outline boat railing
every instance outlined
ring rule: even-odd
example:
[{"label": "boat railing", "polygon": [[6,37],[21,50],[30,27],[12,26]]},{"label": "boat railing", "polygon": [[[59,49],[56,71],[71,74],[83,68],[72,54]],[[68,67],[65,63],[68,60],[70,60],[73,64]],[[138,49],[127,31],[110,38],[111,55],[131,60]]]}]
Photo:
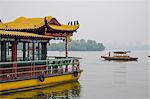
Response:
[{"label": "boat railing", "polygon": [[[14,63],[16,63],[16,64],[31,64],[31,65],[35,65],[36,63],[39,63],[40,66],[40,63],[49,63],[50,64],[51,63],[51,64],[58,63],[57,65],[60,65],[61,61],[62,63],[67,65],[68,63],[71,62],[72,60],[77,60],[82,58],[78,58],[78,57],[68,57],[67,59],[66,57],[48,57],[47,60],[30,60],[30,61],[17,61],[17,62],[0,62],[0,66],[3,66],[4,65],[4,66],[6,65],[7,66],[7,65],[13,65]],[[56,65],[56,64],[55,65]]]},{"label": "boat railing", "polygon": [[[32,61],[32,58],[30,57],[26,57],[25,59],[22,57],[17,57],[17,61]],[[65,59],[66,57],[58,56],[47,56],[46,60],[47,59]],[[7,57],[6,60],[7,62],[11,62],[11,57]],[[43,58],[41,57],[35,57],[34,60],[39,60]],[[68,58],[76,58],[80,59],[82,58],[76,57],[67,57]],[[38,58],[39,58],[40,59],[38,59]]]},{"label": "boat railing", "polygon": [[[73,73],[74,71],[78,71],[80,69],[75,69],[71,67],[70,66],[66,72],[66,69],[64,68],[51,69],[43,70],[38,70],[28,71],[18,72],[15,74],[14,72],[10,73],[0,74],[0,82],[12,81],[16,80],[20,80],[34,78],[38,78],[38,76],[43,75],[46,77],[47,76],[64,75],[62,74]],[[17,75],[17,77],[13,76],[16,75]]]},{"label": "boat railing", "polygon": [[[50,59],[65,59],[67,58],[62,56],[47,56],[46,60],[47,58],[47,60]],[[32,61],[32,58],[28,57],[27,56],[24,60],[23,57],[17,57],[17,61]],[[11,57],[8,57],[6,60],[7,62],[11,62]],[[75,58],[79,59],[83,59],[79,57],[67,57],[68,58],[74,58],[75,60]],[[35,60],[39,60],[43,58],[41,57],[39,57],[39,59],[35,57],[34,61]]]},{"label": "boat railing", "polygon": [[[52,69],[40,70],[26,71],[21,72],[17,72],[17,74],[22,74],[35,73],[39,73],[40,71],[40,75],[43,74],[48,74],[46,75],[53,74],[61,74],[59,73],[63,74],[62,73],[72,72],[77,70],[79,70],[71,67],[70,66],[66,72],[66,68],[58,68]],[[16,73],[7,73],[3,74],[0,74],[0,76],[2,76],[6,75],[7,76],[13,75]],[[33,74],[32,75],[33,77]]]},{"label": "boat railing", "polygon": [[[74,61],[79,59],[81,58],[74,57],[76,58],[72,57],[71,57],[69,58],[59,58],[43,60],[29,61],[25,61],[9,62],[0,62],[0,82],[3,81],[1,82],[15,78],[18,79],[23,77],[24,78],[29,78],[37,76],[42,74],[47,75],[56,75],[65,73],[72,72],[75,70],[79,70],[79,65],[78,67]],[[17,68],[16,67],[16,72],[14,72],[14,64],[16,64]],[[17,78],[14,76],[17,75]],[[67,65],[67,69],[66,67]],[[37,65],[38,64],[40,65]]]}]

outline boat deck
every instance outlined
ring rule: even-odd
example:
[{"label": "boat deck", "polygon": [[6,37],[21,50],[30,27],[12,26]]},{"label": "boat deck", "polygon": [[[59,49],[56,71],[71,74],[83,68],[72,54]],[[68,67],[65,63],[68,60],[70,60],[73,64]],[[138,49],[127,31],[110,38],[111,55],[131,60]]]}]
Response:
[{"label": "boat deck", "polygon": [[[19,66],[15,69],[17,70],[16,73],[15,73],[13,65],[15,63],[11,62],[12,63],[8,62],[1,64],[0,65],[3,65],[0,68],[0,82],[5,82],[14,80],[27,79],[34,78],[38,78],[39,75],[49,76],[60,75],[67,73],[70,73],[74,71],[74,68],[72,66],[77,65],[72,61],[78,58],[67,58],[69,59],[61,58],[54,58],[56,59],[46,60],[38,61],[38,64],[37,63],[36,65],[37,61],[32,61],[32,64],[30,61],[18,62],[17,63]],[[12,66],[11,67],[7,67],[7,64],[12,64]],[[30,65],[26,66],[24,66],[24,64],[28,64],[31,63]],[[20,62],[21,64],[22,62],[22,66],[21,66]],[[43,65],[38,65],[40,64],[41,64]],[[44,61],[44,65],[43,63]],[[67,69],[66,67],[67,65]]]}]

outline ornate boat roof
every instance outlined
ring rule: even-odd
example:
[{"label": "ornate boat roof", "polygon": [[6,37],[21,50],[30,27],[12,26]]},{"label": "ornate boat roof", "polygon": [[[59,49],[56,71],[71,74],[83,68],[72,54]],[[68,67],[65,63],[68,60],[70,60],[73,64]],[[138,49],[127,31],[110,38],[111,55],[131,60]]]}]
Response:
[{"label": "ornate boat roof", "polygon": [[46,16],[48,17],[40,18],[30,18],[20,17],[13,21],[5,23],[0,23],[0,30],[5,30],[20,31],[31,32],[31,29],[33,33],[34,32],[38,33],[37,31],[44,33],[45,32],[45,28],[49,29],[47,31],[51,32],[51,31],[55,32],[54,31],[61,33],[59,32],[72,32],[76,31],[79,27],[79,23],[76,21],[75,20],[73,25],[71,21],[71,24],[70,25],[68,24],[69,25],[60,24],[55,18],[51,16]]},{"label": "ornate boat roof", "polygon": [[[4,23],[0,24],[0,29],[8,30],[11,29],[11,30],[16,29],[36,29],[44,25],[44,18],[30,18],[20,17],[15,20],[7,23]],[[47,21],[49,21],[53,18],[49,16],[48,18],[47,16]]]}]

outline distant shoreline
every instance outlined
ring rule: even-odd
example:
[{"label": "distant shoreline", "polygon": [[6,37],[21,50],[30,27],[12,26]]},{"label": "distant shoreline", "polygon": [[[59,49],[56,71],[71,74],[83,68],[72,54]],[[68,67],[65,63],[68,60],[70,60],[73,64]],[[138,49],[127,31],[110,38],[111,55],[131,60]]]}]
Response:
[{"label": "distant shoreline", "polygon": [[[87,40],[87,41],[83,39],[79,40],[74,40],[68,43],[68,51],[101,51],[105,50],[105,45],[104,47],[103,43],[97,43],[96,41],[92,40]],[[65,51],[65,46],[63,42],[59,42],[61,43],[53,43],[49,46],[48,47],[48,51]]]}]

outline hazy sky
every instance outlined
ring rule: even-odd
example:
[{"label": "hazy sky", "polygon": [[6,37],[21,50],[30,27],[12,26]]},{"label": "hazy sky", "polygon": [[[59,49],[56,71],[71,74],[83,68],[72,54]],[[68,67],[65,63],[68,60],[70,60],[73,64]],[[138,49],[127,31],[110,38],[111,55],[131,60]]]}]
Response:
[{"label": "hazy sky", "polygon": [[148,33],[149,37],[148,35],[149,39],[148,37],[148,42],[150,45],[150,0],[148,0]]},{"label": "hazy sky", "polygon": [[[150,26],[148,22],[150,23],[150,4],[149,0],[93,0],[65,0],[61,1],[57,0],[49,1],[51,0],[0,0],[0,17],[4,22],[13,20],[20,16],[31,17],[43,17],[49,15],[55,17],[59,22],[67,24],[69,20],[70,21],[79,20],[81,26],[78,31],[78,33],[75,33],[73,39],[82,39],[80,38],[88,39],[92,39],[105,44],[122,44],[120,43],[129,44],[148,44],[148,40],[150,37],[149,32],[150,34]],[[150,40],[149,43],[150,45]],[[149,34],[149,38],[148,37]]]}]

